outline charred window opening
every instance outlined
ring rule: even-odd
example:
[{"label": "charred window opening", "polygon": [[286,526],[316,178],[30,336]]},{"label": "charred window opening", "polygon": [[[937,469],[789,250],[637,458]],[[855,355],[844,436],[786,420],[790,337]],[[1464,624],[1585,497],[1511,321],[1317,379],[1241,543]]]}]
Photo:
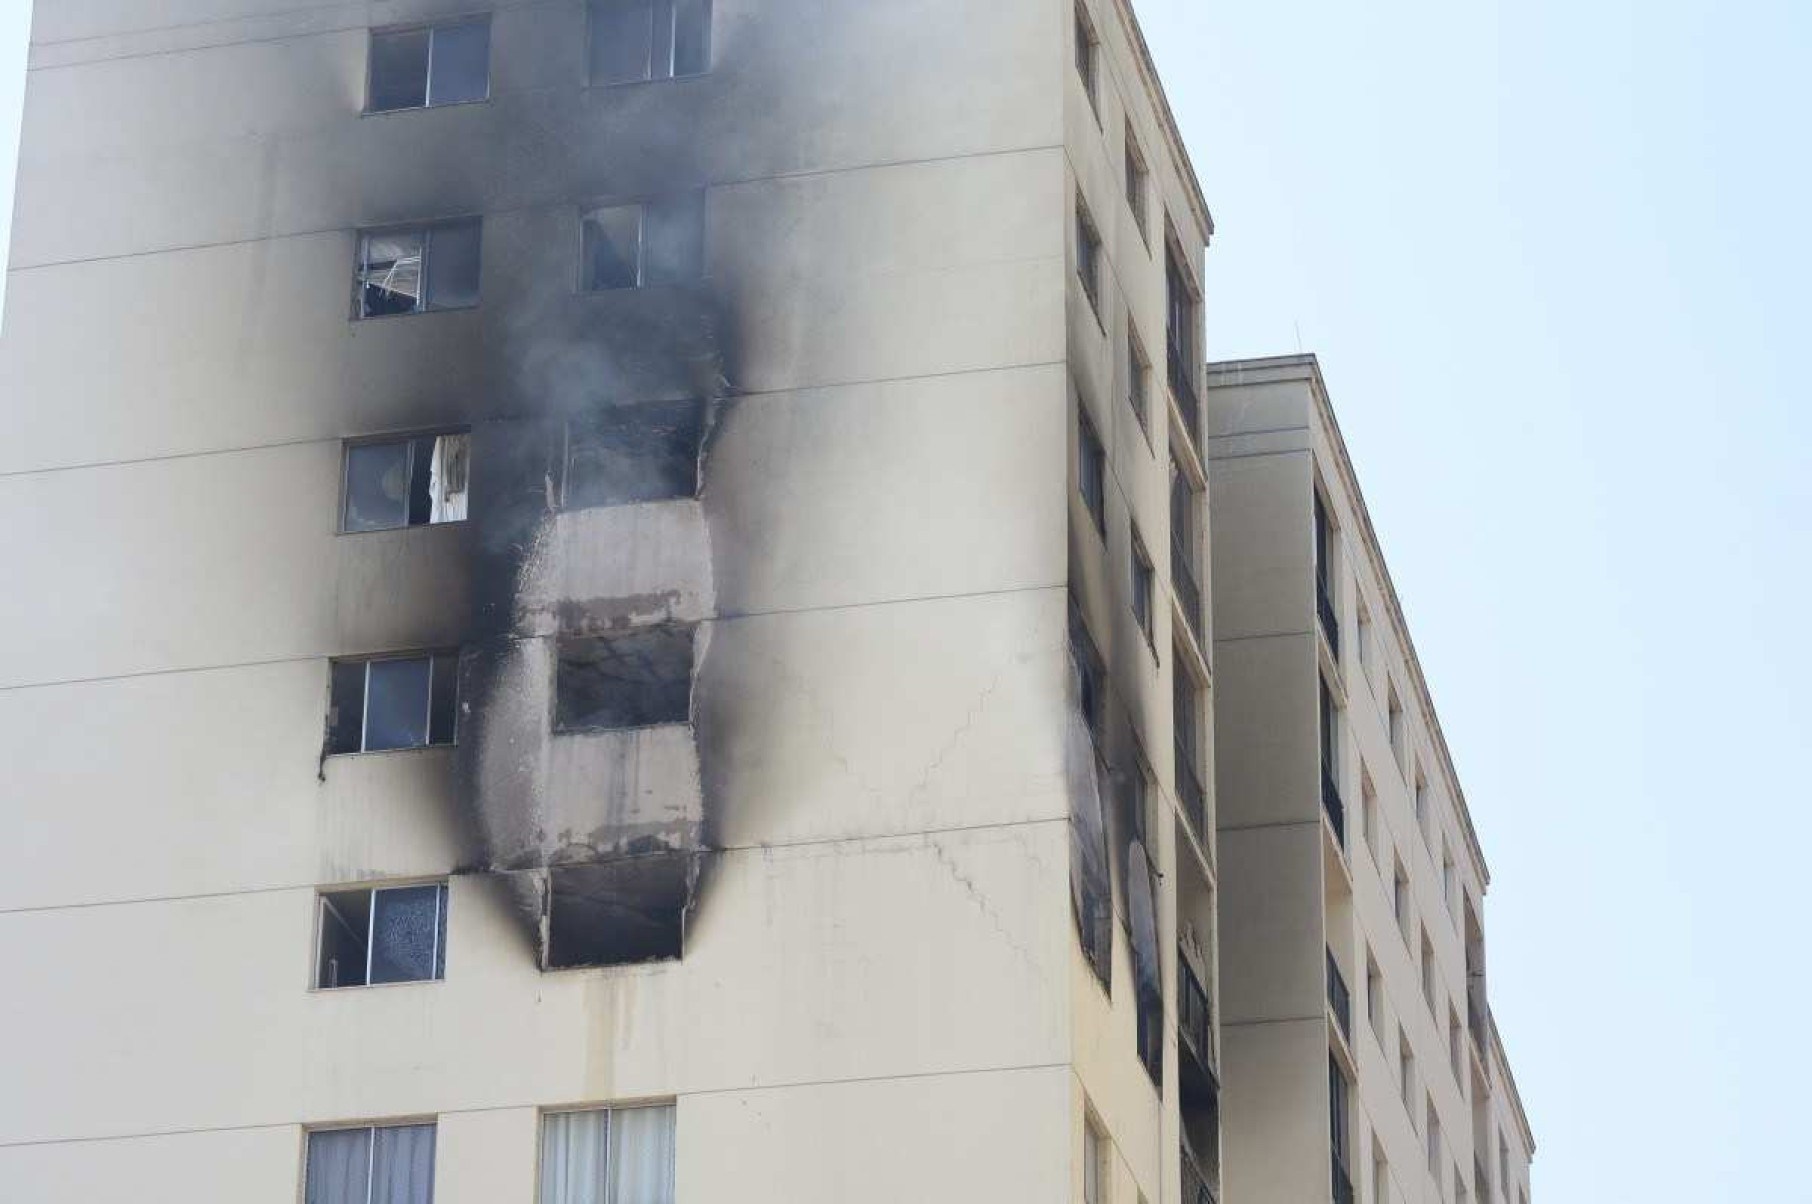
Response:
[{"label": "charred window opening", "polygon": [[699,485],[699,456],[704,433],[706,407],[702,401],[683,401],[610,406],[567,422],[563,503],[568,510],[697,497]]},{"label": "charred window opening", "polygon": [[346,446],[341,524],[344,534],[462,521],[467,518],[470,441],[468,433],[461,432],[392,440],[353,443]]},{"label": "charred window opening", "polygon": [[479,297],[481,222],[475,219],[362,233],[358,263],[358,315],[367,318],[476,307]]},{"label": "charred window opening", "polygon": [[698,281],[703,275],[704,203],[703,193],[689,193],[632,204],[604,206],[586,210],[581,216],[581,288],[591,292],[682,284]]},{"label": "charred window opening", "polygon": [[545,968],[552,970],[678,959],[682,956],[684,917],[691,890],[692,858],[686,854],[655,854],[587,864],[556,866],[548,871]]},{"label": "charred window opening", "polygon": [[700,75],[710,70],[711,0],[593,0],[589,5],[589,66],[591,82],[597,86]]},{"label": "charred window opening", "polygon": [[565,637],[559,641],[555,726],[561,732],[616,730],[690,722],[695,626],[666,625],[595,637]]},{"label": "charred window opening", "polygon": [[305,1178],[305,1204],[432,1204],[436,1134],[433,1123],[321,1130],[308,1133]]},{"label": "charred window opening", "polygon": [[448,887],[443,883],[412,886],[327,892],[320,896],[316,986],[321,989],[439,980],[444,977]]},{"label": "charred window opening", "polygon": [[667,1105],[551,1112],[542,1117],[541,1204],[601,1204],[608,1199],[626,1204],[674,1204],[675,1106]]},{"label": "charred window opening", "polygon": [[376,113],[485,100],[489,94],[490,21],[488,17],[430,26],[372,31],[370,39],[367,112]]},{"label": "charred window opening", "polygon": [[328,734],[328,754],[349,754],[453,744],[457,717],[458,653],[442,653],[335,661],[332,666]]}]

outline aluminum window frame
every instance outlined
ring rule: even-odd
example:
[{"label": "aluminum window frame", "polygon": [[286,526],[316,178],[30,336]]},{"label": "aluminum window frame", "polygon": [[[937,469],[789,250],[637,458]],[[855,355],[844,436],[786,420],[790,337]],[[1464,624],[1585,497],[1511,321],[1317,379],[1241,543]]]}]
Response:
[{"label": "aluminum window frame", "polygon": [[[441,744],[433,742],[434,662],[443,657],[453,657],[456,667],[461,650],[457,647],[444,647],[435,649],[330,658],[328,708],[333,708],[332,667],[339,665],[358,665],[364,670],[361,690],[360,747],[356,750],[327,753],[331,757],[379,755],[390,753],[409,753],[431,748],[457,746],[460,726],[458,711],[458,680],[456,675],[453,714],[453,730],[449,740]],[[369,714],[370,666],[374,664],[424,660],[429,664],[425,733],[428,738],[424,744],[382,749],[367,748]]]},{"label": "aluminum window frame", "polygon": [[[451,877],[441,877],[377,883],[322,887],[316,889],[316,920],[309,988],[311,992],[334,992],[392,986],[407,986],[446,981],[442,960],[444,948],[449,945]],[[436,972],[430,978],[373,984],[371,977],[378,894],[438,886],[434,938],[430,951],[430,964]],[[364,942],[366,951],[363,983],[328,986],[320,981],[320,964],[329,911],[348,932],[354,931],[353,927],[331,902],[330,896],[360,893],[369,896]],[[398,1121],[397,1126],[420,1122]],[[334,1128],[359,1128],[355,1125]]]},{"label": "aluminum window frame", "polygon": [[[346,529],[346,509],[350,494],[350,453],[354,448],[403,443],[410,446],[408,469],[412,483],[414,467],[414,445],[417,441],[432,437],[437,439],[464,435],[469,441],[473,431],[469,425],[444,428],[432,428],[406,433],[371,435],[348,438],[341,441],[340,495],[337,508],[336,535],[350,536],[379,534],[428,526],[451,526],[470,522],[468,507],[468,518],[418,524],[405,523],[399,526],[357,531]],[[468,456],[471,449],[468,441]]]},{"label": "aluminum window frame", "polygon": [[535,1200],[542,1199],[544,1177],[547,1171],[545,1125],[550,1116],[602,1113],[606,1115],[605,1150],[605,1172],[607,1185],[612,1168],[610,1157],[610,1130],[615,1122],[614,1113],[657,1108],[669,1109],[673,1112],[672,1134],[672,1155],[668,1164],[668,1171],[677,1196],[677,1163],[680,1140],[680,1117],[676,1097],[656,1097],[607,1103],[582,1103],[541,1106],[537,1111],[536,1142]]},{"label": "aluminum window frame", "polygon": [[[372,117],[442,108],[453,108],[465,105],[489,103],[493,96],[492,47],[490,36],[494,13],[486,11],[428,21],[409,22],[369,27],[367,31],[367,45],[364,102],[360,116]],[[383,109],[372,109],[373,61],[372,47],[377,37],[413,33],[425,30],[428,35],[427,65],[424,79],[422,104]],[[482,24],[487,27],[487,45],[484,96],[465,100],[433,103],[433,88],[436,36],[441,30]]]},{"label": "aluminum window frame", "polygon": [[[653,0],[650,7],[649,44],[644,74],[637,79],[597,80],[592,71],[592,51],[598,7],[609,0],[585,0],[584,88],[627,87],[709,76],[715,69],[717,0],[703,0],[706,10],[702,28],[704,69],[682,73],[677,70],[677,54],[681,0]],[[668,56],[665,74],[655,74],[655,48],[658,42],[655,31],[655,4],[667,3],[670,20],[666,43]]]},{"label": "aluminum window frame", "polygon": [[[482,306],[482,261],[485,224],[482,213],[357,228],[355,234],[352,318],[355,322],[378,321],[419,316],[431,313],[454,313],[474,310]],[[372,238],[419,233],[422,240],[419,292],[413,309],[395,313],[366,314],[364,293],[368,243]],[[470,225],[476,230],[479,273],[471,305],[429,306],[433,265],[433,235],[437,230]]]}]

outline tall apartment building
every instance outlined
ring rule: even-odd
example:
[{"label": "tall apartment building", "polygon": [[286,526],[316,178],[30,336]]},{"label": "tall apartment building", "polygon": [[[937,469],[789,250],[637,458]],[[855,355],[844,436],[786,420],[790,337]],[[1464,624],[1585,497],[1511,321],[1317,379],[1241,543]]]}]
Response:
[{"label": "tall apartment building", "polygon": [[39,0],[34,26],[0,368],[0,539],[12,584],[0,606],[0,954],[13,971],[0,1022],[0,1198],[46,1204],[132,1199],[382,1204],[1146,1200],[1208,1199],[1218,1175],[1214,883],[1198,274],[1211,223],[1127,0],[366,0]]},{"label": "tall apartment building", "polygon": [[1487,1004],[1483,902],[1489,875],[1408,631],[1315,358],[1299,356],[1210,365],[1208,395],[1217,691],[1219,842],[1225,875],[1222,905],[1228,1199],[1243,1204],[1293,1204],[1330,1198],[1338,1204],[1528,1204],[1533,1138]]}]

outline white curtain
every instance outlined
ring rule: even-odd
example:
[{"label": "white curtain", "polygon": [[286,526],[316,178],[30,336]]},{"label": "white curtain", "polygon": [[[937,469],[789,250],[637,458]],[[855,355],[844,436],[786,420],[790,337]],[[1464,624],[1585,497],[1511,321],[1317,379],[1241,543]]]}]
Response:
[{"label": "white curtain", "polygon": [[470,435],[442,435],[436,438],[430,468],[431,524],[461,521],[467,518],[468,476]]},{"label": "white curtain", "polygon": [[667,1106],[615,1110],[612,1114],[611,1133],[611,1191],[608,1204],[673,1204],[675,1107]]},{"label": "white curtain", "polygon": [[544,1116],[540,1204],[606,1204],[609,1111],[601,1110],[553,1113]]},{"label": "white curtain", "polygon": [[305,1199],[306,1204],[368,1204],[371,1129],[357,1129],[313,1132],[308,1135]]},{"label": "white curtain", "polygon": [[377,1128],[374,1133],[370,1204],[432,1204],[435,1142],[436,1128],[432,1124]]}]

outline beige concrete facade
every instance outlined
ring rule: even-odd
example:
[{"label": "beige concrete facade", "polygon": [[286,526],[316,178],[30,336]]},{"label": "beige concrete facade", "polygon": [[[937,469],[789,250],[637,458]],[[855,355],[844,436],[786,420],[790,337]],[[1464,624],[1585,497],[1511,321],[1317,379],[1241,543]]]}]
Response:
[{"label": "beige concrete facade", "polygon": [[1292,1204],[1325,1198],[1374,1204],[1527,1204],[1534,1142],[1487,1005],[1483,911],[1487,868],[1316,360],[1301,356],[1210,365],[1208,394],[1217,692],[1219,847],[1226,874],[1221,912],[1227,1129],[1227,1198],[1243,1204]]},{"label": "beige concrete facade", "polygon": [[[438,1204],[537,1200],[541,1117],[548,1109],[674,1102],[676,1198],[686,1203],[1084,1199],[1093,1132],[1108,1202],[1162,1204],[1220,1176],[1212,1019],[1178,1038],[1184,969],[1218,1017],[1210,628],[1178,570],[1209,586],[1197,293],[1211,223],[1125,0],[1051,0],[714,0],[707,73],[619,86],[587,86],[585,5],[574,0],[40,0],[34,26],[0,368],[0,544],[15,583],[0,604],[0,761],[8,803],[0,849],[0,953],[21,972],[1,1023],[0,1198],[46,1204],[122,1199],[300,1200],[308,1132],[358,1122],[433,1121]],[[533,589],[498,580],[483,488],[507,433],[580,406],[695,398],[712,404],[696,496],[542,516]],[[584,737],[513,727],[509,774],[488,759],[504,735],[468,692],[480,635],[513,649],[515,679],[549,692],[560,639],[676,622],[699,631],[687,722]],[[694,870],[680,958],[553,971],[521,909],[578,848],[607,859],[652,812],[682,816],[654,841]],[[322,738],[335,658],[461,648],[458,744],[332,756]],[[321,891],[447,881],[440,980],[316,990]],[[472,521],[339,534],[347,442],[448,429],[472,432]],[[482,221],[480,300],[471,308],[355,320],[349,310],[360,231],[456,218]],[[703,287],[578,290],[581,208],[684,191],[704,194]],[[478,15],[490,17],[487,100],[364,114],[371,30]],[[1092,813],[1111,854],[1106,983],[1077,939],[1077,832]],[[1078,771],[1075,614],[1105,666],[1093,772]],[[1143,921],[1156,929],[1156,1076],[1139,1054]],[[533,838],[506,860],[497,850],[519,771],[547,804],[513,818]],[[1081,493],[1081,416],[1104,448],[1101,529]],[[1137,905],[1127,877],[1134,778],[1149,791],[1135,822],[1155,893]],[[1134,532],[1152,563],[1155,603],[1135,617]],[[1092,300],[1083,282],[1078,206],[1101,241]],[[1128,139],[1144,169],[1144,225],[1129,204]],[[1179,742],[1172,714],[1181,672],[1197,734]],[[708,331],[708,347],[666,348],[675,327]],[[1084,30],[1094,38],[1093,98],[1077,65]]]}]

